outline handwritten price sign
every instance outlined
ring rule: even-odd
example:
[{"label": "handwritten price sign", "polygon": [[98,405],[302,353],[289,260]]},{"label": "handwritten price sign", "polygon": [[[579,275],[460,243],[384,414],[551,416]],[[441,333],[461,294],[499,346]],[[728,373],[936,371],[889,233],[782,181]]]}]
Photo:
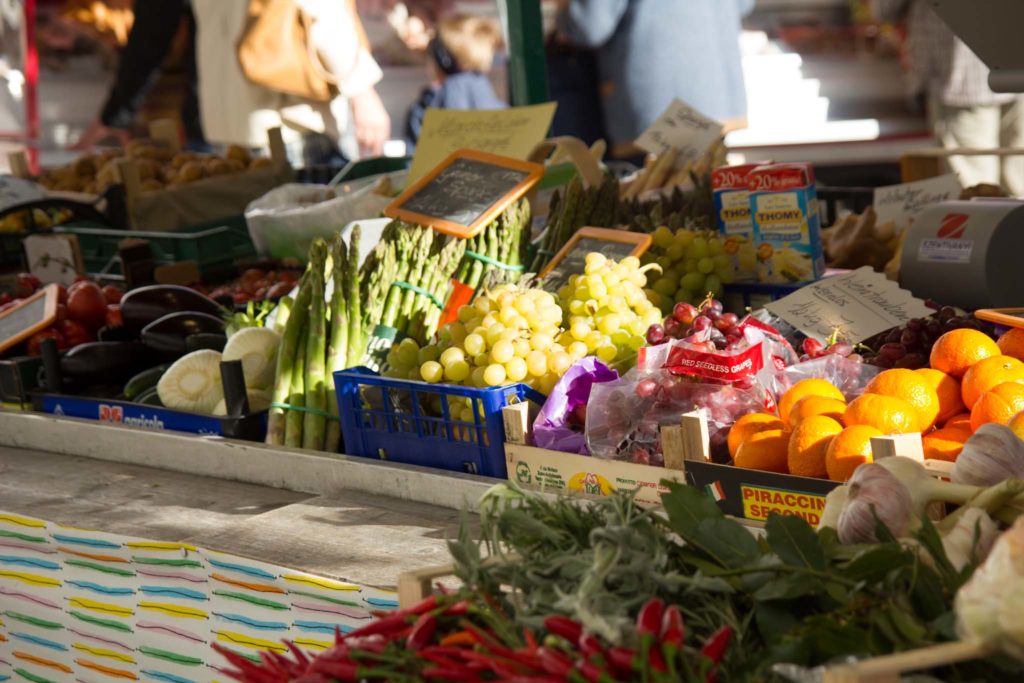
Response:
[{"label": "handwritten price sign", "polygon": [[898,225],[902,225],[917,217],[922,211],[932,204],[958,198],[962,188],[956,174],[948,174],[943,176],[905,184],[876,188],[874,192],[874,207],[879,223],[893,221]]},{"label": "handwritten price sign", "polygon": [[705,116],[680,100],[675,99],[650,127],[635,140],[638,146],[652,153],[661,154],[673,149],[678,150],[681,161],[691,161],[699,157],[721,136],[722,124]]},{"label": "handwritten price sign", "polygon": [[802,288],[788,296],[768,304],[765,308],[805,334],[823,342],[837,327],[842,338],[853,343],[858,343],[882,331],[905,324],[910,319],[929,315],[932,311],[920,300],[869,267],[863,267],[847,274],[824,279]]}]

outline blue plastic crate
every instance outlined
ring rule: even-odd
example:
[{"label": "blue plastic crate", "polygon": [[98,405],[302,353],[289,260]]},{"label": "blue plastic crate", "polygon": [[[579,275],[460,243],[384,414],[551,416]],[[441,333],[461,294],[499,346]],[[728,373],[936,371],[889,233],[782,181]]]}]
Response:
[{"label": "blue plastic crate", "polygon": [[[542,404],[544,396],[524,384],[479,389],[381,377],[363,368],[334,373],[345,454],[506,479],[502,409],[508,403],[529,399]],[[466,421],[452,417],[447,399],[452,396],[466,398],[472,402],[474,421]],[[431,403],[440,405],[440,417],[425,410]]]}]

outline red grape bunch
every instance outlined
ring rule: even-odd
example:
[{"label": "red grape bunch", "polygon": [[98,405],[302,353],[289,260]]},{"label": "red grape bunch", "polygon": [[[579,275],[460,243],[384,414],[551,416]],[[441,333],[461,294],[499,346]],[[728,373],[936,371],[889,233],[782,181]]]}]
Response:
[{"label": "red grape bunch", "polygon": [[745,338],[739,324],[739,316],[730,312],[723,312],[723,304],[709,295],[698,307],[686,302],[675,303],[671,315],[666,316],[662,324],[653,324],[647,329],[646,338],[649,345],[654,346],[676,339],[686,339],[709,330],[710,339],[709,343],[713,345],[715,350],[726,350],[736,347]]},{"label": "red grape bunch", "polygon": [[885,368],[901,368],[916,369],[928,366],[931,349],[936,340],[946,332],[957,329],[966,328],[979,330],[995,338],[993,325],[975,318],[970,313],[960,313],[952,306],[942,306],[930,317],[910,319],[903,327],[896,327],[869,338],[863,345],[871,350],[863,352],[865,361],[874,365]]}]

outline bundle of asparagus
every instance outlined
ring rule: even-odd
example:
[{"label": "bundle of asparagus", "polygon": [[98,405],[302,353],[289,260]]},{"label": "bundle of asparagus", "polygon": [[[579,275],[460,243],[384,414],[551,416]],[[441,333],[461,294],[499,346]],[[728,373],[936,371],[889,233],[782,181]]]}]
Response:
[{"label": "bundle of asparagus", "polygon": [[[324,240],[316,240],[311,247],[308,267],[286,321],[278,360],[272,407],[269,414],[266,443],[319,450],[337,451],[340,439],[333,372],[357,364],[364,350],[360,309],[360,276],[358,266],[358,247],[361,230],[356,225],[347,246],[339,234],[330,249]],[[328,274],[333,285],[333,292],[329,307],[326,296]]]},{"label": "bundle of asparagus", "polygon": [[668,188],[674,188],[694,182],[694,179],[710,174],[711,170],[726,163],[726,149],[723,138],[714,143],[699,157],[691,161],[684,161],[677,150],[671,149],[657,155],[648,155],[644,167],[633,179],[620,184],[620,195],[626,199],[639,197],[647,193]]}]

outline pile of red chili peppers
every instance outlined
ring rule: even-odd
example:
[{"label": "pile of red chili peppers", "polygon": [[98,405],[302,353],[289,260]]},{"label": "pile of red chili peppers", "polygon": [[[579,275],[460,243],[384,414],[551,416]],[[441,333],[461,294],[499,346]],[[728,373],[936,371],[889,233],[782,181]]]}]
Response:
[{"label": "pile of red chili peppers", "polygon": [[636,624],[636,647],[608,646],[569,617],[551,615],[544,622],[546,632],[541,639],[529,629],[518,630],[496,602],[486,596],[467,599],[436,594],[410,609],[380,616],[370,624],[344,635],[337,633],[335,646],[312,656],[288,641],[291,657],[273,652],[262,652],[260,665],[214,643],[213,647],[238,669],[222,672],[243,683],[315,683],[371,681],[417,681],[440,682],[503,681],[514,683],[563,683],[664,682],[713,683],[733,632],[726,626],[718,630],[697,650],[685,644],[685,629],[680,609],[654,597],[638,613]]}]

